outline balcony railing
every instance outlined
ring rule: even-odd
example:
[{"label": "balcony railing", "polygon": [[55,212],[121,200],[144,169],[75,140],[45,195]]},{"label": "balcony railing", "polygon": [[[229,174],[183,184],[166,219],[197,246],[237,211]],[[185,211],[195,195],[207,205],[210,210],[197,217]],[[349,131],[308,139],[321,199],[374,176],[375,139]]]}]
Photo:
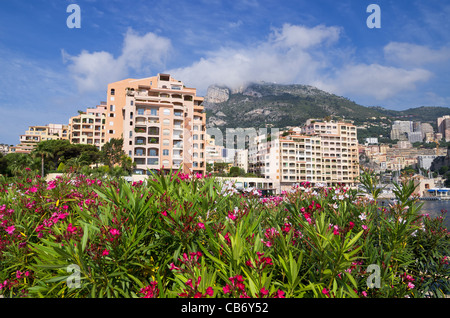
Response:
[{"label": "balcony railing", "polygon": [[137,133],[146,133],[146,128],[140,127],[139,128],[135,128],[134,131]]}]

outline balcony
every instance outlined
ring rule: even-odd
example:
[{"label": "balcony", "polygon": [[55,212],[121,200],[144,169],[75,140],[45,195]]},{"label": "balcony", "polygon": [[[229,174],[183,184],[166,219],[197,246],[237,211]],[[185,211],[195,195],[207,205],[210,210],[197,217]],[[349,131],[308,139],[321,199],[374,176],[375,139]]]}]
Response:
[{"label": "balcony", "polygon": [[146,152],[144,148],[135,148],[134,156],[137,157],[144,157]]},{"label": "balcony", "polygon": [[135,138],[135,145],[146,145],[146,139],[142,137],[139,137]]},{"label": "balcony", "polygon": [[159,149],[157,148],[150,148],[149,150],[148,148],[147,155],[150,157],[155,157],[159,156]]},{"label": "balcony", "polygon": [[159,159],[157,158],[148,158],[147,161],[147,165],[152,165],[154,166],[159,165]]},{"label": "balcony", "polygon": [[148,144],[157,145],[159,145],[159,138],[157,137],[149,137],[148,140]]},{"label": "balcony", "polygon": [[138,125],[146,125],[147,123],[147,121],[145,117],[140,117],[139,115],[137,116],[136,117],[135,124]]},{"label": "balcony", "polygon": [[146,130],[147,131],[146,127],[135,127],[134,131],[136,132],[134,133],[141,134],[146,134]]},{"label": "balcony", "polygon": [[156,119],[150,119],[149,117],[148,122],[149,123],[147,123],[149,127],[160,127],[160,121]]},{"label": "balcony", "polygon": [[184,106],[182,104],[174,103],[173,104],[173,108],[174,110],[179,112],[180,111],[181,111],[181,115],[178,116],[182,116],[182,111],[184,111]]},{"label": "balcony", "polygon": [[157,127],[149,127],[148,130],[148,135],[157,136],[159,136],[159,128]]}]

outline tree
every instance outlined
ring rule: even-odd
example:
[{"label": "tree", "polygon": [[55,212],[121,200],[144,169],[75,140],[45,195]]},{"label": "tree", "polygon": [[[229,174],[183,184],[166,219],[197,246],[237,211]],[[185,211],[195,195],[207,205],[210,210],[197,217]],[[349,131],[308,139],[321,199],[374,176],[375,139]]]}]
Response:
[{"label": "tree", "polygon": [[231,167],[229,172],[229,176],[234,177],[241,176],[245,175],[245,171],[241,168],[234,166],[232,167]]},{"label": "tree", "polygon": [[76,171],[80,170],[83,166],[87,166],[89,164],[82,156],[78,156],[80,157],[70,158],[66,163],[66,167],[70,167],[75,171]]},{"label": "tree", "polygon": [[10,175],[14,175],[19,173],[25,169],[26,168],[28,168],[33,167],[34,163],[30,155],[29,154],[21,153],[9,153],[11,154],[7,154],[4,158],[7,164],[6,173],[6,174]]},{"label": "tree", "polygon": [[107,164],[111,170],[115,164],[120,164],[122,160],[122,158],[125,154],[123,150],[123,141],[122,137],[121,139],[112,138],[112,139],[103,145],[101,152],[101,159],[106,166]]},{"label": "tree", "polygon": [[98,149],[93,145],[81,144],[72,144],[67,140],[47,140],[39,143],[36,148],[41,151],[46,151],[52,154],[51,158],[52,158],[54,169],[55,171],[57,169],[60,162],[66,162],[72,158],[76,158],[82,156],[83,161],[87,164],[98,162],[100,157],[100,153]]},{"label": "tree", "polygon": [[0,175],[4,175],[7,174],[7,169],[8,165],[7,161],[5,157],[1,152],[0,155]]},{"label": "tree", "polygon": [[43,178],[44,174],[44,159],[53,157],[53,153],[49,151],[42,149],[43,148],[38,146],[41,146],[38,144],[36,148],[31,152],[31,156],[34,158],[41,158],[41,175]]}]

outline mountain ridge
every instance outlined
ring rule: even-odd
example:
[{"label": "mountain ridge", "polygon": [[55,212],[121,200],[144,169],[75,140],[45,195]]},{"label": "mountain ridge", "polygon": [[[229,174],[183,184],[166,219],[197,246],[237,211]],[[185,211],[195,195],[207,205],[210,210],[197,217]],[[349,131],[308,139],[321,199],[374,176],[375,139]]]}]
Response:
[{"label": "mountain ridge", "polygon": [[363,106],[345,97],[336,95],[319,89],[311,85],[293,84],[283,84],[260,82],[258,83],[251,83],[245,86],[234,90],[225,86],[211,85],[208,89],[203,103],[207,114],[207,127],[230,128],[264,127],[268,125],[279,128],[302,125],[308,118],[323,118],[328,116],[352,120],[357,124],[363,123],[369,118],[385,118],[392,120],[405,118],[409,120],[428,122],[435,126],[436,118],[450,113],[450,108],[439,106],[421,106],[400,111],[387,109],[380,106]]}]

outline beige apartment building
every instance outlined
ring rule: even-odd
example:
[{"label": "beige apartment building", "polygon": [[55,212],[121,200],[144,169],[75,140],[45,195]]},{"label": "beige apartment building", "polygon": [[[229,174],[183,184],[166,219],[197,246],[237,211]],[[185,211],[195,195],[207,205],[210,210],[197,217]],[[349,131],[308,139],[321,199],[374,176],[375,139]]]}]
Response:
[{"label": "beige apartment building", "polygon": [[446,141],[450,141],[450,115],[447,115],[437,118],[437,123],[438,133],[442,134],[442,137],[440,138],[444,138]]},{"label": "beige apartment building", "polygon": [[68,140],[70,133],[70,128],[68,125],[60,124],[50,124],[46,125],[29,126],[25,133],[26,134],[20,135],[20,142],[17,146],[10,147],[9,152],[12,153],[30,153],[36,146],[39,142],[49,140],[60,139],[64,139]]},{"label": "beige apartment building", "polygon": [[205,148],[206,120],[203,104],[203,97],[196,96],[196,88],[186,88],[182,82],[174,79],[168,74],[158,74],[157,76],[141,79],[128,79],[109,84],[108,88],[105,130],[106,142],[113,138],[123,138],[124,144],[123,149],[136,165],[134,173],[139,174],[144,174],[149,170],[157,170],[162,169],[166,171],[182,169],[184,173],[193,174],[197,173],[206,174]]},{"label": "beige apartment building", "polygon": [[70,142],[74,144],[82,144],[95,145],[100,151],[105,142],[105,131],[106,107],[106,102],[103,102],[94,108],[87,108],[86,112],[80,112],[79,115],[71,117],[69,120],[70,134]]},{"label": "beige apartment building", "polygon": [[347,122],[314,120],[312,119],[307,121],[306,125],[299,131],[290,131],[287,135],[280,137],[280,164],[281,168],[280,173],[281,188],[285,189],[297,183],[305,182],[309,182],[313,184],[342,185],[348,187],[354,186],[359,176],[359,158],[356,126]]}]

